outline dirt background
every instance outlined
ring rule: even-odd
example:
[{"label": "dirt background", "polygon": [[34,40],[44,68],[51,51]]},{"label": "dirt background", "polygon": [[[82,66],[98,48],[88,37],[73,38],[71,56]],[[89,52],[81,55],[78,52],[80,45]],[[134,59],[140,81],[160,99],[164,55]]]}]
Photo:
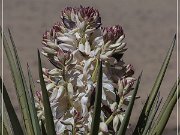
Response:
[{"label": "dirt background", "polygon": [[[86,6],[92,6],[98,9],[102,17],[103,26],[106,26],[118,24],[122,25],[126,35],[126,41],[128,46],[128,50],[125,54],[124,59],[127,63],[133,64],[136,71],[136,78],[143,68],[143,75],[140,89],[138,93],[141,97],[141,99],[137,100],[133,111],[133,115],[131,119],[132,127],[136,121],[146,97],[147,97],[164,58],[169,46],[176,31],[176,0],[158,0],[154,1],[134,0],[133,1],[127,0],[110,0],[112,1],[104,0],[54,0],[31,0],[27,1],[21,0],[4,0],[4,28],[6,32],[8,27],[11,29],[20,57],[24,72],[26,72],[26,64],[28,62],[33,72],[34,79],[38,80],[37,55],[37,48],[41,49],[41,41],[43,32],[51,27],[56,22],[60,20],[60,11],[67,6],[77,6],[81,5]],[[168,70],[161,88],[161,96],[165,99],[176,78],[176,51],[174,51]],[[4,80],[12,100],[18,113],[18,108],[16,96],[12,81],[10,74],[9,67],[7,63],[6,57],[4,54]],[[166,127],[166,129],[163,135],[176,135],[177,109],[175,108]],[[44,66],[49,67],[50,64],[43,59]]]}]

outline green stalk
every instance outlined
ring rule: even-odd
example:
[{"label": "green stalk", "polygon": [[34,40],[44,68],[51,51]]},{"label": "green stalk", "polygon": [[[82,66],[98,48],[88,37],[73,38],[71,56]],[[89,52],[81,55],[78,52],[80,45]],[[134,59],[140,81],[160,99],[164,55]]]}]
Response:
[{"label": "green stalk", "polygon": [[101,109],[102,93],[102,61],[100,61],[99,69],[98,80],[96,90],[95,101],[94,105],[94,109],[93,120],[91,126],[91,131],[90,135],[98,135],[99,129],[100,119]]}]

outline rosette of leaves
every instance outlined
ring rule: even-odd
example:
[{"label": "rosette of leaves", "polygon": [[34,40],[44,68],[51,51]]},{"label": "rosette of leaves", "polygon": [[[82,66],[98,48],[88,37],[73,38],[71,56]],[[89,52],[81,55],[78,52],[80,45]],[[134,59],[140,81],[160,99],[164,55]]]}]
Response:
[{"label": "rosette of leaves", "polygon": [[[16,90],[17,95],[22,113],[23,121],[22,125],[18,120],[4,85],[3,89],[5,114],[1,122],[3,129],[3,133],[7,134],[30,135],[36,135],[45,134],[49,135],[74,134],[89,134],[93,135],[100,134],[124,135],[126,132],[136,96],[140,81],[141,75],[136,79],[132,77],[134,71],[131,64],[126,64],[123,60],[123,55],[126,50],[126,45],[123,41],[125,35],[121,26],[101,27],[101,18],[98,10],[90,7],[81,7],[76,8],[68,7],[61,12],[61,21],[56,23],[50,30],[45,32],[42,42],[44,46],[42,49],[42,53],[54,67],[53,69],[42,68],[40,54],[38,51],[39,72],[41,91],[35,89],[30,70],[28,65],[28,73],[29,79],[27,84],[24,76],[14,42],[9,30],[11,45],[10,47],[4,35],[2,36],[4,44],[4,49],[7,56]],[[160,112],[157,111],[161,102],[159,95],[159,89],[170,59],[175,43],[175,37],[168,52],[151,92],[145,104],[136,127],[133,133],[135,135],[144,135],[148,134],[157,135],[161,134],[167,122],[179,95],[178,89],[179,81],[178,79],[171,91]],[[136,86],[132,86],[136,80]],[[2,79],[0,84],[3,84]]]}]

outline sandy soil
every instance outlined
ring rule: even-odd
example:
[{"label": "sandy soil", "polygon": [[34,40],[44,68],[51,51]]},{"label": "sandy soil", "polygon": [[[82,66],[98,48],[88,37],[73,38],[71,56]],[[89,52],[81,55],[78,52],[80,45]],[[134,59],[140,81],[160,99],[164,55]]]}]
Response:
[{"label": "sandy soil", "polygon": [[[128,50],[125,54],[125,62],[133,64],[136,71],[136,78],[143,68],[143,76],[141,86],[138,95],[142,96],[136,103],[131,120],[132,126],[137,121],[137,117],[139,114],[143,104],[150,90],[170,44],[172,40],[173,36],[176,31],[176,0],[158,0],[154,1],[134,0],[133,1],[127,0],[110,0],[112,1],[104,0],[99,0],[95,1],[91,0],[50,0],[31,0],[27,1],[19,0],[4,0],[4,27],[6,31],[9,26],[14,36],[14,38],[25,73],[27,61],[28,62],[33,72],[34,79],[38,80],[37,71],[37,48],[41,49],[41,41],[43,32],[51,27],[56,22],[60,19],[60,10],[67,6],[80,6],[78,5],[92,6],[100,10],[102,18],[103,26],[115,25],[116,24],[121,24],[126,34],[126,41],[128,45]],[[161,96],[165,99],[172,85],[176,78],[176,51],[174,51],[168,70],[161,88]],[[7,63],[5,55],[4,56],[4,80],[18,113],[18,107],[14,88],[10,76],[9,67]],[[167,125],[164,135],[171,135],[176,134],[176,123],[177,119],[176,108],[175,108]],[[49,63],[45,62],[45,58],[43,61],[44,66],[49,67]]]}]

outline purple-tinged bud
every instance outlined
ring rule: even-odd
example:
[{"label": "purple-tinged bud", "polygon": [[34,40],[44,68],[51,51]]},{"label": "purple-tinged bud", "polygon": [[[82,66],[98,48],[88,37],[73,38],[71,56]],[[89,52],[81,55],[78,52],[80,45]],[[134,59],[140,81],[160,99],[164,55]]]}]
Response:
[{"label": "purple-tinged bud", "polygon": [[53,28],[55,31],[56,32],[61,32],[61,26],[62,26],[61,22],[58,22],[54,24]]},{"label": "purple-tinged bud", "polygon": [[80,6],[80,8],[78,8],[78,10],[81,16],[80,17],[87,21],[90,25],[94,27],[99,28],[101,24],[101,18],[99,14],[99,11],[98,10],[93,8],[94,7],[86,7]]},{"label": "purple-tinged bud", "polygon": [[126,67],[126,74],[125,75],[126,77],[131,76],[134,74],[134,67],[130,64],[129,63]]},{"label": "purple-tinged bud", "polygon": [[69,29],[73,29],[75,27],[79,27],[80,24],[78,24],[84,22],[88,25],[85,26],[89,25],[90,28],[99,28],[101,24],[101,16],[100,18],[98,10],[93,8],[94,7],[86,7],[80,6],[79,8],[75,8],[69,7],[65,8],[62,12],[62,16],[61,16],[64,26]]},{"label": "purple-tinged bud", "polygon": [[42,100],[42,96],[40,91],[36,91],[35,94],[35,95],[38,99],[39,101]]},{"label": "purple-tinged bud", "polygon": [[75,14],[76,10],[76,9],[71,7],[67,7],[61,12],[62,14],[62,16],[67,18],[67,19],[71,17],[71,13],[74,12]]},{"label": "purple-tinged bud", "polygon": [[103,35],[104,39],[105,42],[112,41],[110,42],[114,43],[123,35],[124,35],[122,27],[120,25],[116,25],[111,27],[106,27],[102,28]]},{"label": "purple-tinged bud", "polygon": [[75,17],[76,9],[71,7],[67,7],[61,12],[63,14],[61,15],[62,21],[65,27],[69,29],[73,29],[76,25],[75,21]]}]

